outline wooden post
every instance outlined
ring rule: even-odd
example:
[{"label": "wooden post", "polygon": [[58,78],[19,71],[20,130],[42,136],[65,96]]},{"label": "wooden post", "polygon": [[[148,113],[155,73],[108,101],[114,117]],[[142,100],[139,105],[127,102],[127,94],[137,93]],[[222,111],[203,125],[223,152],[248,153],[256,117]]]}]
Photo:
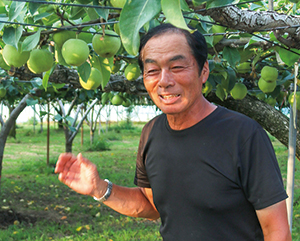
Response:
[{"label": "wooden post", "polygon": [[47,121],[47,164],[49,167],[49,157],[50,147],[49,149],[50,145],[50,103],[48,100],[47,105],[48,110]]}]

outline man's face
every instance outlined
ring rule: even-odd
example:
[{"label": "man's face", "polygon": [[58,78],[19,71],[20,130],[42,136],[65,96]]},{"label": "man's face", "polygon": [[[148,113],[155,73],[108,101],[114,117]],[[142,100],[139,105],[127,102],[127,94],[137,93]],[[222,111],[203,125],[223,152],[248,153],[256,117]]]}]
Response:
[{"label": "man's face", "polygon": [[184,35],[179,33],[168,32],[156,37],[151,38],[144,47],[141,53],[142,60],[144,65],[144,71],[143,76],[144,80],[144,84],[150,96],[154,102],[165,114],[174,115],[187,115],[187,116],[199,111],[199,103],[201,106],[202,94],[202,85],[208,77],[208,64],[206,63],[200,76],[196,60],[193,55]]}]

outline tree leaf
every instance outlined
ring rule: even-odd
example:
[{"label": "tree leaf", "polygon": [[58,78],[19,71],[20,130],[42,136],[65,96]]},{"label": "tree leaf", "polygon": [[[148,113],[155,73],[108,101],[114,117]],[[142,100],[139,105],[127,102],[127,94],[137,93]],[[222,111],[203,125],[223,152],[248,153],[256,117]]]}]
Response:
[{"label": "tree leaf", "polygon": [[12,21],[17,18],[23,9],[26,3],[27,2],[22,2],[12,1],[9,11],[8,17],[9,15],[9,20]]},{"label": "tree leaf", "polygon": [[1,16],[0,21],[3,21],[3,23],[0,23],[0,31],[2,31],[2,30],[5,25],[4,21],[5,22],[8,21],[8,17],[2,17]]},{"label": "tree leaf", "polygon": [[226,47],[223,50],[223,55],[224,59],[226,59],[231,66],[235,66],[240,60],[241,59],[239,51],[236,48]]},{"label": "tree leaf", "polygon": [[[33,2],[29,2],[28,7],[29,11],[31,15],[35,15],[34,14],[41,5],[43,5],[43,3],[35,3],[36,0],[31,1]],[[38,2],[43,1],[45,0],[41,0]]]},{"label": "tree leaf", "polygon": [[[300,50],[295,49],[291,49],[292,51],[294,51],[292,52],[288,50],[283,48],[277,47],[279,48],[276,48],[281,60],[287,65],[289,66],[293,66],[295,62],[297,62],[299,60],[300,56]],[[296,53],[293,53],[293,52],[296,52]]]},{"label": "tree leaf", "polygon": [[190,11],[190,9],[186,1],[184,0],[180,0],[181,9],[184,11]]},{"label": "tree leaf", "polygon": [[35,99],[30,98],[26,99],[26,102],[28,106],[32,106],[38,104],[38,100],[36,99]]},{"label": "tree leaf", "polygon": [[78,69],[78,73],[81,79],[85,82],[87,82],[87,81],[89,77],[91,72],[91,68],[90,64],[89,64],[86,62],[80,66],[78,66],[77,71]]},{"label": "tree leaf", "polygon": [[106,86],[110,79],[111,74],[113,65],[114,65],[113,60],[114,62],[114,57],[108,58],[103,58],[99,56],[93,55],[95,56],[92,56],[91,60],[90,60],[93,67],[98,69],[102,74],[103,79],[101,85],[103,90],[105,86]]},{"label": "tree leaf", "polygon": [[32,35],[28,36],[22,43],[21,48],[22,51],[30,51],[36,47],[39,42],[40,38],[41,29],[40,28],[37,32]]},{"label": "tree leaf", "polygon": [[140,28],[149,21],[156,15],[160,12],[161,8],[160,4],[160,0],[132,0],[126,2],[121,12],[119,25],[120,27],[120,33],[122,42],[125,49],[130,55],[137,56],[140,42],[139,33]]},{"label": "tree leaf", "polygon": [[234,3],[235,2],[239,2],[235,0],[209,0],[208,2],[207,0],[206,8],[208,9],[210,8],[223,6]]},{"label": "tree leaf", "polygon": [[162,10],[167,20],[173,25],[179,28],[185,29],[186,30],[191,31],[190,27],[189,29],[183,17],[181,10],[180,0],[161,0],[161,2]]},{"label": "tree leaf", "polygon": [[194,6],[198,6],[204,3],[206,3],[206,0],[192,0],[192,2]]},{"label": "tree leaf", "polygon": [[2,39],[5,44],[9,44],[17,48],[18,50],[18,43],[22,35],[23,28],[24,27],[20,26],[17,28],[11,27],[5,28]]},{"label": "tree leaf", "polygon": [[[101,17],[107,21],[109,13],[109,10],[108,9],[100,8],[94,8],[97,14]],[[100,5],[98,0],[94,0],[93,3],[93,5],[101,6],[101,3]]]},{"label": "tree leaf", "polygon": [[217,97],[223,101],[226,96],[225,92],[222,86],[223,85],[218,84],[220,85],[217,85],[217,88],[216,93]]},{"label": "tree leaf", "polygon": [[51,83],[51,85],[56,93],[58,93],[58,89],[63,88],[65,85],[65,83]]},{"label": "tree leaf", "polygon": [[58,114],[54,116],[54,118],[55,120],[60,121],[63,119],[61,115]]}]

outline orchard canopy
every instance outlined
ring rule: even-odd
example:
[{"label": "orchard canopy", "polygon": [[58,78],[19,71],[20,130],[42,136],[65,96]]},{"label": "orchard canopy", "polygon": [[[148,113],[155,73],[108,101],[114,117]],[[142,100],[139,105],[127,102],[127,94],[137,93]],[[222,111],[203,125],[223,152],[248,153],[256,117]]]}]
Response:
[{"label": "orchard canopy", "polygon": [[[286,146],[288,141],[288,106],[296,102],[296,107],[300,110],[300,95],[297,91],[298,78],[298,62],[300,55],[300,21],[299,14],[300,0],[273,0],[265,1],[229,0],[75,0],[46,1],[40,0],[19,0],[17,1],[0,1],[0,28],[1,34],[0,45],[1,49],[0,64],[2,78],[0,82],[0,100],[18,104],[26,94],[35,93],[33,89],[40,89],[38,98],[59,98],[70,101],[74,95],[65,90],[87,90],[86,98],[93,98],[97,93],[104,106],[109,100],[112,104],[128,106],[133,103],[129,101],[131,94],[147,98],[137,61],[140,37],[153,27],[168,22],[178,27],[192,31],[196,28],[205,36],[209,51],[210,76],[202,91],[208,100],[245,114],[256,120]],[[300,157],[300,141],[297,140],[297,157]]]}]

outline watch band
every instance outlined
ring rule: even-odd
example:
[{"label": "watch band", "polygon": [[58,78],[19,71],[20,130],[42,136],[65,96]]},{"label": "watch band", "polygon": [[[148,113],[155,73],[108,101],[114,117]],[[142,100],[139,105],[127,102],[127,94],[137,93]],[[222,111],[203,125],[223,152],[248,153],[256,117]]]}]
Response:
[{"label": "watch band", "polygon": [[107,200],[111,194],[113,184],[107,179],[103,180],[106,181],[108,184],[107,189],[104,195],[100,198],[93,197],[96,201],[101,202],[101,203]]}]

